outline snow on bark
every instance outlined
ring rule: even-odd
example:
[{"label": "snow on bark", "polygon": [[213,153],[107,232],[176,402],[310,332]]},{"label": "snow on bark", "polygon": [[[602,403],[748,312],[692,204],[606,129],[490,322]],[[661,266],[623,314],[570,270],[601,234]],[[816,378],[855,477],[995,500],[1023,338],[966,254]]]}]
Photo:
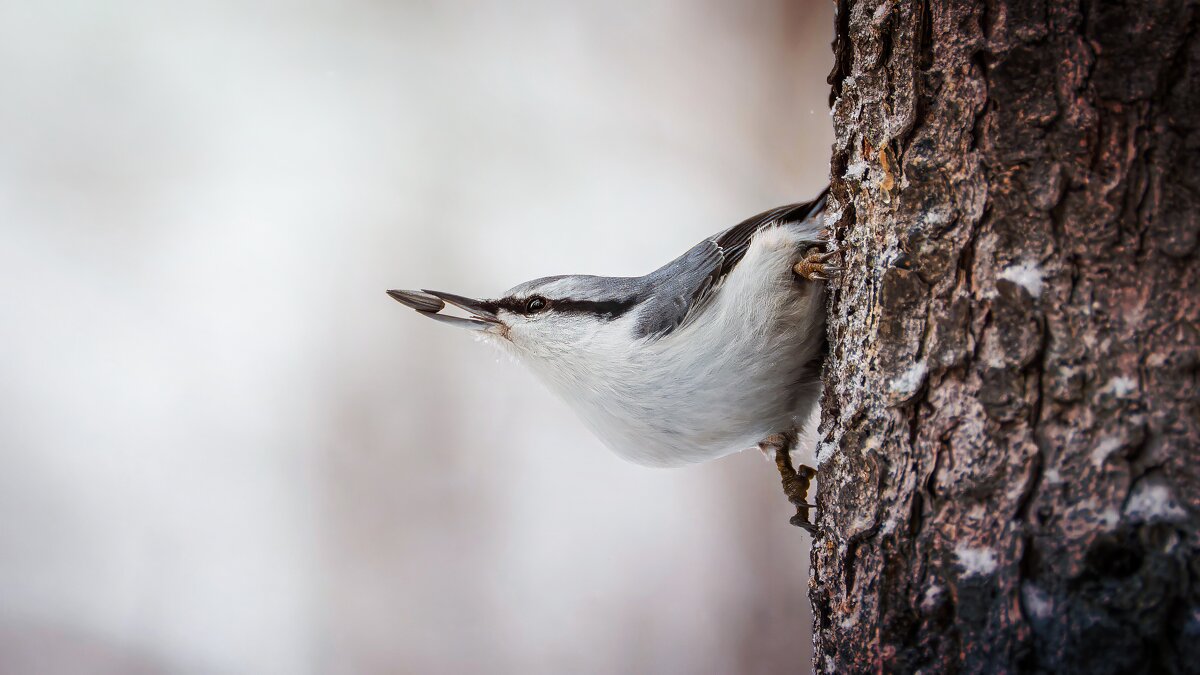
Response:
[{"label": "snow on bark", "polygon": [[845,273],[832,285],[829,358],[820,433],[817,524],[822,528],[813,545],[814,667],[826,672],[1096,672],[1187,671],[1200,662],[1200,578],[1200,381],[1200,270],[1196,261],[1200,222],[1200,11],[1195,0],[1161,0],[1155,3],[992,0],[986,3],[866,0],[839,0],[831,101],[836,134],[832,160],[831,227]]}]

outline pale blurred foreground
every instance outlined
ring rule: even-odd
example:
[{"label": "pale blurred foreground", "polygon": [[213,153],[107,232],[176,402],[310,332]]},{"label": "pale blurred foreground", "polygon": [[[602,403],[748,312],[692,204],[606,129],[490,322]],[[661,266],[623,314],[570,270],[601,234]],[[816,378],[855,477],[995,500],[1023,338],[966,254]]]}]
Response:
[{"label": "pale blurred foreground", "polygon": [[832,6],[789,2],[467,2],[445,3],[328,2],[297,7],[275,3],[8,3],[0,7],[0,229],[0,326],[0,672],[394,673],[399,672],[799,672],[808,668],[807,536],[794,528],[773,467],[752,451],[694,469],[656,472],[613,458],[523,370],[455,331],[413,315],[383,295],[388,287],[427,287],[487,296],[525,279],[552,273],[640,274],[715,231],[773,205],[810,197],[824,185],[831,135],[826,103]]}]

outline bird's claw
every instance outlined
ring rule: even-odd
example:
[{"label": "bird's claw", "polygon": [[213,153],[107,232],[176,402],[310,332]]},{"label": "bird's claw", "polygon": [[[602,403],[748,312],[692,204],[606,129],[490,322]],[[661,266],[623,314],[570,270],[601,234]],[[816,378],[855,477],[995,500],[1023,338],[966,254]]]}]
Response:
[{"label": "bird's claw", "polygon": [[793,266],[793,272],[798,276],[809,281],[827,281],[833,275],[841,271],[841,266],[834,264],[826,264],[839,252],[835,251],[822,252],[818,249],[814,248]]},{"label": "bird's claw", "polygon": [[816,506],[808,502],[808,490],[817,472],[811,467],[804,465],[793,467],[790,452],[795,440],[795,434],[774,434],[759,445],[765,454],[768,448],[773,449],[777,468],[780,473],[782,486],[785,494],[796,509],[796,514],[788,521],[793,525],[804,528],[812,534],[816,534],[819,528],[809,520],[810,510]]},{"label": "bird's claw", "polygon": [[808,520],[807,516],[802,515],[798,513],[789,519],[789,524],[803,528],[811,534],[814,535],[819,532],[819,528]]}]

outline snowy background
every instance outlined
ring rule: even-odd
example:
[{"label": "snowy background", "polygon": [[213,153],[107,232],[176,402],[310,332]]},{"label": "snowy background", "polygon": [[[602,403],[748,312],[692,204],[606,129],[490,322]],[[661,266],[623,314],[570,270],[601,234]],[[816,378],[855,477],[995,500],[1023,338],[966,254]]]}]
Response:
[{"label": "snowy background", "polygon": [[826,106],[833,4],[780,1],[527,2],[81,2],[0,3],[0,588],[0,672],[352,673],[799,672],[808,667],[807,534],[792,527],[774,468],[753,451],[683,471],[642,469],[613,457],[523,370],[461,332],[414,315],[384,295],[385,288],[427,287],[486,297],[526,279],[557,273],[641,274],[710,234],[768,207],[813,196],[825,183],[832,132]]}]

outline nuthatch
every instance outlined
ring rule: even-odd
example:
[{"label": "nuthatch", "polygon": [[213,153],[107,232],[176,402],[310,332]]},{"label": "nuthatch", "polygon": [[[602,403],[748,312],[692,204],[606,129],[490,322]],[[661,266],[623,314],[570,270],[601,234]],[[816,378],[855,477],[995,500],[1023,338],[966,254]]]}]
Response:
[{"label": "nuthatch", "polygon": [[[824,253],[823,215],[828,190],[812,201],[780,207],[755,216],[700,243],[660,269],[640,277],[569,275],[541,278],[518,285],[496,300],[478,300],[439,291],[387,291],[392,298],[428,317],[477,332],[523,360],[616,454],[639,464],[662,467],[679,466],[718,458],[754,445],[774,451],[788,495],[799,510],[792,522],[809,528],[805,498],[812,469],[793,470],[789,454],[796,427],[804,422],[820,395],[820,374],[826,351],[824,280],[837,269],[828,263],[833,253]],[[466,312],[466,317],[440,313],[448,302]]]}]

